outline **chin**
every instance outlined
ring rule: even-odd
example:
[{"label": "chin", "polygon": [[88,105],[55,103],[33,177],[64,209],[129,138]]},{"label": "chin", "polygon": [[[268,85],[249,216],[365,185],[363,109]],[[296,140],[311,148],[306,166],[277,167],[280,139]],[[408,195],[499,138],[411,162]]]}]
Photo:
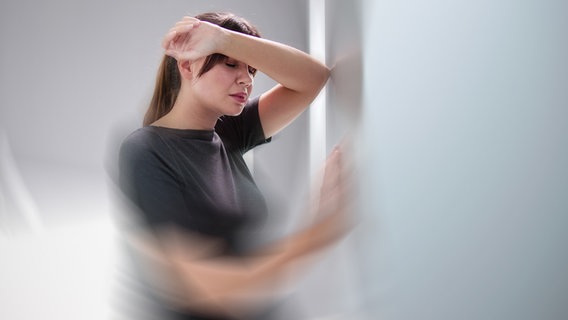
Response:
[{"label": "chin", "polygon": [[228,116],[238,116],[242,113],[242,109],[241,111],[235,113],[225,114]]},{"label": "chin", "polygon": [[225,115],[230,116],[237,116],[241,114],[244,108],[244,104],[240,106],[239,105],[238,109],[235,110],[235,109],[230,112],[226,113],[225,114]]}]

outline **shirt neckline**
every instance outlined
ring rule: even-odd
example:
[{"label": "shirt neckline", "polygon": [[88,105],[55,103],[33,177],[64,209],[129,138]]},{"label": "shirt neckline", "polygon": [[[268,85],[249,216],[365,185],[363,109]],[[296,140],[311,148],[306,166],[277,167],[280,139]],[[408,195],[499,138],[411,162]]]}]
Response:
[{"label": "shirt neckline", "polygon": [[145,127],[152,131],[157,132],[178,136],[184,138],[203,140],[212,141],[215,133],[215,129],[184,129],[174,128],[159,126],[150,125]]}]

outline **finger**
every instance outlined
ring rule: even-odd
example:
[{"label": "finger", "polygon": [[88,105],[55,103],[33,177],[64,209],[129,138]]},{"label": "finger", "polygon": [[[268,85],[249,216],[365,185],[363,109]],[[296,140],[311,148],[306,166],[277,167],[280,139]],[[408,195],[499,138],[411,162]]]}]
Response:
[{"label": "finger", "polygon": [[175,25],[175,27],[186,25],[194,23],[195,22],[191,21],[181,20],[183,21],[178,21]]},{"label": "finger", "polygon": [[350,188],[347,184],[349,184],[349,178],[345,176],[343,165],[342,153],[340,148],[334,148],[327,161],[326,160],[325,174],[322,183],[320,196],[322,201],[333,203],[335,203],[335,207],[345,201]]},{"label": "finger", "polygon": [[170,29],[162,41],[162,47],[167,48],[167,45],[172,42],[176,42],[180,41],[181,35],[187,35],[193,29],[199,27],[201,21],[197,20],[198,21],[194,21],[187,23],[179,23],[175,26]]},{"label": "finger", "polygon": [[189,16],[185,16],[175,24],[190,23],[194,23],[200,21],[199,19]]},{"label": "finger", "polygon": [[185,15],[182,19],[182,21],[190,21],[194,22],[196,21],[200,21],[200,20],[194,17],[186,15],[186,17]]},{"label": "finger", "polygon": [[338,148],[335,147],[329,155],[326,160],[325,165],[324,175],[328,175],[330,173],[334,172],[339,167],[339,163],[340,155]]},{"label": "finger", "polygon": [[334,147],[334,148],[328,157],[326,161],[326,169],[330,169],[329,170],[331,174],[331,177],[337,178],[340,172],[341,164],[341,153],[338,147]]},{"label": "finger", "polygon": [[165,49],[167,49],[169,45],[173,42],[175,38],[178,34],[176,30],[170,30],[163,39],[162,42],[162,47]]},{"label": "finger", "polygon": [[176,59],[177,61],[177,51],[173,50],[166,50],[164,53],[165,55],[170,56]]},{"label": "finger", "polygon": [[179,22],[173,27],[169,30],[176,30],[177,32],[181,32],[181,33],[190,31],[191,29],[196,28],[200,25],[200,21],[193,21],[191,22]]},{"label": "finger", "polygon": [[321,191],[321,197],[328,197],[334,194],[335,191],[341,183],[340,176],[340,168],[337,161],[337,158],[330,158],[325,168],[324,177],[322,182]]}]

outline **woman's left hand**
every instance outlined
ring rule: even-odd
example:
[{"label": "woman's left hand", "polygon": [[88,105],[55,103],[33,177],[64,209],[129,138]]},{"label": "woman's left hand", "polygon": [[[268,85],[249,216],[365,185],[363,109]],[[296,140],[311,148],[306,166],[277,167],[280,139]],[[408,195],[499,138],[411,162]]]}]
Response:
[{"label": "woman's left hand", "polygon": [[162,41],[162,46],[165,50],[165,54],[174,57],[177,61],[184,60],[194,61],[198,59],[218,52],[224,38],[226,31],[222,28],[216,25],[190,17],[186,16],[170,29]]}]

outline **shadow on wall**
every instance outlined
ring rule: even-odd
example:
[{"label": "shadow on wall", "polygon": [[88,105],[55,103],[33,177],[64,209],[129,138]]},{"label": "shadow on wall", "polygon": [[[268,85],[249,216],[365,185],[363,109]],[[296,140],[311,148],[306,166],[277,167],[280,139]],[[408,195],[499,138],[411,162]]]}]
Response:
[{"label": "shadow on wall", "polygon": [[328,84],[327,131],[328,148],[337,143],[347,134],[353,133],[359,126],[362,113],[362,93],[363,81],[361,21],[361,1],[326,1],[326,43],[327,63],[332,69],[331,79]]}]

